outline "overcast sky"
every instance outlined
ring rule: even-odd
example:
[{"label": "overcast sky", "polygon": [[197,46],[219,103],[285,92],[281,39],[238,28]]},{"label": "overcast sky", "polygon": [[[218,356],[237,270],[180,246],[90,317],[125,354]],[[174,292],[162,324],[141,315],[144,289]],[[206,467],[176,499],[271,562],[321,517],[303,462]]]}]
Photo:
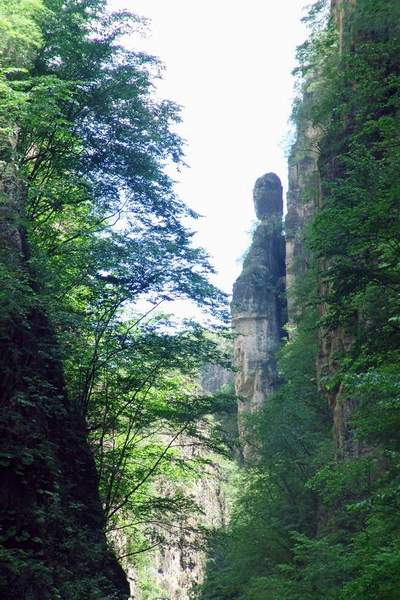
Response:
[{"label": "overcast sky", "polygon": [[306,0],[112,0],[112,6],[126,7],[152,20],[148,38],[130,40],[129,44],[158,56],[166,66],[164,79],[159,86],[159,94],[182,105],[183,122],[178,131],[186,141],[186,161],[190,167],[180,174],[177,190],[184,201],[204,217],[194,225],[198,232],[196,241],[207,249],[218,272],[216,283],[229,293],[240,270],[240,259],[249,244],[249,231],[255,218],[252,202],[252,189],[256,178],[268,171],[275,171],[281,178],[286,192],[287,164],[285,157],[289,130],[288,120],[293,96],[293,80],[291,72],[295,65],[295,47],[305,39],[304,27],[300,22]]}]

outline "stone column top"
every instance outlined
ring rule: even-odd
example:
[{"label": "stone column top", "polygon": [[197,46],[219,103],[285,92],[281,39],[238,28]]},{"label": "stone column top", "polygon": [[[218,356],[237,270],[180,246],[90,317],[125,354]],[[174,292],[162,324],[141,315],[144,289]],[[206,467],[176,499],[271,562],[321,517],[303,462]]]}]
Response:
[{"label": "stone column top", "polygon": [[283,214],[283,200],[282,185],[279,177],[274,173],[270,172],[262,176],[257,179],[254,187],[253,194],[254,204],[257,217],[259,220],[264,221],[271,217],[282,216]]}]

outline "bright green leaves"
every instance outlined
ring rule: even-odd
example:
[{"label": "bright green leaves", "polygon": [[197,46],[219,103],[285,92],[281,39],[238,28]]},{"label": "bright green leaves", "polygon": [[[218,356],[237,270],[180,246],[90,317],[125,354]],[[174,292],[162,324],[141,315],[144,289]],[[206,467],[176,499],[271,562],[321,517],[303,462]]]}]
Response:
[{"label": "bright green leaves", "polygon": [[[398,354],[400,343],[398,324],[400,280],[399,212],[400,168],[399,121],[400,112],[398,66],[400,39],[398,23],[399,7],[397,2],[371,2],[367,0],[356,3],[345,29],[341,54],[323,53],[319,44],[314,44],[314,63],[320,65],[324,88],[307,100],[313,123],[321,132],[319,165],[322,195],[320,205],[308,237],[309,245],[317,259],[320,299],[326,311],[318,326],[336,336],[339,326],[352,342],[351,346],[332,357],[336,365],[336,373],[321,381],[327,390],[342,389],[335,406],[338,416],[342,410],[357,451],[340,462],[323,466],[308,483],[318,494],[325,519],[316,539],[301,542],[306,564],[301,566],[303,582],[316,570],[345,575],[329,590],[328,583],[309,597],[360,598],[396,598],[399,583],[391,573],[397,561],[399,531],[397,498],[399,481],[398,433]],[[319,553],[320,544],[328,544],[337,549],[339,555]]]},{"label": "bright green leaves", "polygon": [[[224,316],[225,298],[207,279],[213,270],[204,251],[193,246],[183,218],[196,216],[176,196],[165,166],[182,161],[182,142],[173,129],[180,117],[176,104],[154,98],[153,81],[160,69],[156,59],[120,46],[120,36],[141,28],[140,19],[126,13],[109,14],[103,0],[0,1],[0,135],[1,207],[0,254],[1,294],[0,337],[3,345],[1,390],[7,400],[2,418],[10,454],[2,454],[1,466],[8,469],[10,457],[16,464],[10,486],[4,494],[25,504],[23,510],[10,506],[6,517],[40,533],[25,538],[22,531],[9,543],[8,568],[0,584],[5,590],[18,574],[18,589],[45,598],[112,598],[125,593],[123,573],[106,553],[96,475],[87,444],[90,440],[98,469],[101,497],[111,527],[128,525],[135,534],[133,552],[145,550],[135,537],[150,521],[168,516],[166,527],[175,519],[186,518],[193,505],[181,490],[210,453],[227,451],[210,413],[229,410],[229,398],[222,394],[214,398],[202,394],[196,382],[203,362],[227,362],[215,344],[199,324],[183,324],[177,329],[165,318],[150,320],[135,304],[151,312],[163,302],[183,298],[192,300],[215,317]],[[178,486],[169,497],[154,488],[157,477]],[[203,448],[207,455],[189,461],[184,447]],[[43,539],[47,555],[37,555],[38,538]]]},{"label": "bright green leaves", "polygon": [[[326,75],[327,84],[323,95],[314,97],[316,126],[321,127],[321,182],[324,206],[317,214],[311,237],[311,246],[326,268],[321,274],[326,284],[328,307],[331,313],[336,315],[336,323],[349,323],[355,313],[364,313],[372,285],[379,286],[386,299],[386,316],[390,319],[390,312],[397,310],[396,296],[400,287],[398,232],[400,228],[398,205],[400,157],[398,131],[400,109],[398,68],[395,59],[400,49],[400,38],[395,17],[392,22],[387,16],[398,10],[395,2],[374,4],[359,3],[352,17],[354,43],[346,42],[343,53],[337,60],[339,68],[334,71],[328,67]],[[364,319],[371,323],[371,314]],[[381,345],[389,341],[386,335]]]},{"label": "bright green leaves", "polygon": [[1,0],[0,5],[0,64],[1,68],[22,69],[30,66],[37,52],[43,43],[43,37],[40,25],[40,20],[45,16],[43,0]]},{"label": "bright green leaves", "polygon": [[43,38],[40,25],[45,15],[44,6],[42,0],[1,0],[0,7],[0,153],[16,148],[18,133],[18,127],[16,123],[17,115],[22,114],[26,111],[26,104],[28,100],[26,81],[30,69],[43,43]]},{"label": "bright green leaves", "polygon": [[[178,479],[183,479],[207,458],[210,452],[225,453],[227,448],[217,433],[217,424],[210,420],[211,413],[228,412],[233,399],[229,394],[212,397],[203,395],[197,383],[200,369],[205,362],[221,361],[220,350],[200,327],[175,333],[166,319],[143,324],[126,321],[122,323],[110,321],[103,333],[89,331],[81,349],[75,348],[67,364],[71,391],[78,409],[87,411],[91,440],[99,471],[101,490],[107,516],[112,519],[109,527],[116,525],[121,517],[145,524],[146,518],[141,512],[145,503],[152,506],[157,495],[153,488],[154,481],[163,475],[171,484]],[[203,448],[203,453],[190,460],[185,448]],[[78,364],[74,356],[79,353],[80,359]]]}]

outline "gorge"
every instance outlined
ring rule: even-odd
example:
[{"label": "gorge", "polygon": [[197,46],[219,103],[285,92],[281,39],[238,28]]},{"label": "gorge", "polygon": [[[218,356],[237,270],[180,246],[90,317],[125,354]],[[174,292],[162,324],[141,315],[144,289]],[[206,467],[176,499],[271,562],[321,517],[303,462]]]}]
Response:
[{"label": "gorge", "polygon": [[[0,597],[9,600],[275,600],[397,600],[400,587],[400,150],[400,5],[398,0],[319,0],[310,6],[305,17],[310,36],[297,52],[296,93],[292,117],[295,132],[288,157],[287,211],[279,175],[268,171],[256,180],[252,199],[258,221],[233,290],[229,318],[226,295],[212,283],[213,268],[204,249],[196,247],[190,223],[197,215],[177,196],[170,166],[184,167],[182,140],[176,134],[180,108],[153,93],[160,66],[153,56],[129,49],[123,42],[126,32],[141,31],[141,21],[126,11],[110,12],[103,0],[0,0],[0,430]],[[170,308],[183,301],[196,306],[203,318],[178,318]]]}]

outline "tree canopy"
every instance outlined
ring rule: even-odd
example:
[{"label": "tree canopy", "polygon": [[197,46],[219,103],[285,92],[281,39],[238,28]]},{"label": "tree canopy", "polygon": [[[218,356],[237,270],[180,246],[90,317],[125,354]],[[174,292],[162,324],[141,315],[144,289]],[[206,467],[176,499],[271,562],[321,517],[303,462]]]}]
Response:
[{"label": "tree canopy", "polygon": [[[204,250],[195,247],[187,223],[197,215],[176,196],[167,165],[183,165],[182,141],[174,130],[180,118],[176,104],[155,98],[154,81],[160,75],[161,65],[154,57],[124,48],[122,36],[142,29],[142,19],[126,11],[111,13],[103,0],[3,0],[0,4],[0,151],[1,191],[0,267],[2,280],[0,318],[1,345],[4,350],[2,392],[2,467],[17,479],[6,482],[3,551],[6,566],[1,581],[2,590],[11,586],[36,598],[122,597],[121,574],[115,565],[100,570],[96,561],[113,563],[103,533],[132,523],[131,555],[143,548],[146,524],[169,514],[183,515],[191,503],[179,490],[168,501],[157,494],[155,482],[164,472],[173,482],[186,477],[190,466],[180,456],[180,436],[211,451],[224,452],[224,445],[216,438],[215,425],[206,414],[228,410],[229,398],[208,398],[195,382],[204,361],[227,361],[214,338],[199,323],[186,323],[157,313],[160,306],[183,297],[207,310],[218,334],[224,329],[225,297],[208,279],[213,270]],[[14,500],[23,489],[31,489],[16,524]],[[68,561],[75,565],[74,575],[69,572]]]}]

